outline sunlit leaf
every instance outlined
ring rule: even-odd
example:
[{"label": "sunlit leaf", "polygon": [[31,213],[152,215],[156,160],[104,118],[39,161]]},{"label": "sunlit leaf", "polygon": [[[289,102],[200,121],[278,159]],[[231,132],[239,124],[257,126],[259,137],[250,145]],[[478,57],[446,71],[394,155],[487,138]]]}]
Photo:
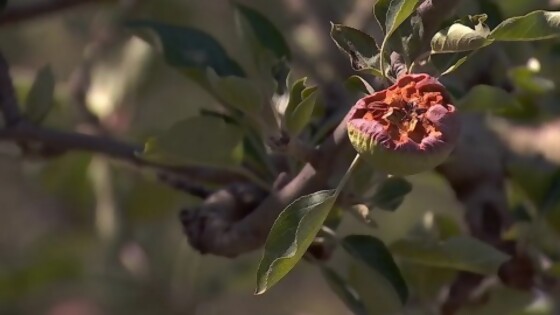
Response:
[{"label": "sunlit leaf", "polygon": [[382,44],[381,49],[380,55],[383,57],[385,53],[385,47],[390,38],[400,25],[414,12],[419,1],[417,0],[391,0],[391,1],[387,9],[385,21],[385,29],[386,33]]},{"label": "sunlit leaf", "polygon": [[241,162],[242,154],[239,150],[242,149],[242,141],[243,131],[234,125],[225,123],[223,120],[209,116],[199,116],[186,119],[175,124],[170,129],[159,136],[151,139],[146,143],[144,152],[140,156],[145,159],[172,165],[185,165],[192,164],[197,165],[220,166],[236,166]]},{"label": "sunlit leaf", "polygon": [[401,177],[390,177],[382,182],[376,191],[371,201],[373,206],[381,209],[388,210],[392,211],[397,209],[401,205],[403,201],[405,196],[412,190],[412,185],[405,179]]},{"label": "sunlit leaf", "polygon": [[235,3],[234,5],[237,18],[241,20],[243,28],[245,29],[244,34],[251,31],[258,43],[258,44],[274,53],[277,58],[281,58],[285,57],[290,60],[291,54],[289,47],[282,34],[267,17],[255,10],[239,3]]},{"label": "sunlit leaf", "polygon": [[541,10],[537,11],[534,11],[523,16],[514,17],[507,19],[501,23],[490,33],[489,37],[497,41],[531,41],[548,39],[558,37],[560,34],[560,12],[554,11],[546,11]]},{"label": "sunlit leaf", "polygon": [[350,285],[333,270],[325,266],[321,268],[322,273],[327,282],[331,288],[339,297],[352,312],[356,315],[369,315],[361,298],[357,293],[356,290],[349,286]]},{"label": "sunlit leaf", "polygon": [[430,266],[454,269],[486,275],[490,275],[495,274],[500,266],[509,259],[509,256],[501,252],[487,244],[474,238],[466,236],[457,236],[438,243],[430,242],[423,239],[404,239],[396,242],[390,246],[391,252],[398,257],[416,263]]},{"label": "sunlit leaf", "polygon": [[358,70],[362,70],[372,68],[376,68],[379,60],[376,57],[378,50],[375,40],[364,32],[350,27],[338,24],[331,24],[331,37],[339,49],[348,55],[353,69]]},{"label": "sunlit leaf", "polygon": [[205,72],[207,67],[211,68],[220,76],[244,76],[244,72],[240,66],[232,59],[228,55],[224,48],[210,35],[202,31],[188,27],[171,25],[156,21],[144,20],[135,20],[127,23],[128,26],[134,29],[148,29],[153,31],[157,36],[157,40],[153,37],[145,37],[151,44],[162,47],[165,58],[170,65],[186,70],[196,70]]},{"label": "sunlit leaf", "polygon": [[395,263],[391,254],[382,241],[372,236],[366,235],[351,235],[344,238],[342,242],[343,248],[353,257],[358,260],[363,262],[373,270],[383,276],[392,286],[395,291],[398,295],[402,303],[405,304],[408,297],[408,289],[398,267]]},{"label": "sunlit leaf", "polygon": [[224,103],[228,104],[246,113],[253,114],[257,113],[260,109],[263,101],[262,97],[254,83],[248,79],[234,76],[219,77],[212,69],[208,69],[207,74],[208,81],[214,91]]},{"label": "sunlit leaf", "polygon": [[391,0],[386,15],[385,27],[386,31],[385,42],[401,24],[414,12],[419,1],[417,0]]},{"label": "sunlit leaf", "polygon": [[458,105],[460,109],[465,111],[486,112],[498,115],[508,115],[520,111],[523,107],[516,98],[502,89],[486,85],[477,85],[470,90],[463,98],[459,100]]},{"label": "sunlit leaf", "polygon": [[492,40],[488,39],[489,29],[484,23],[487,16],[484,15],[471,18],[476,19],[476,23],[473,27],[460,23],[454,23],[449,27],[435,34],[431,41],[431,45],[432,53],[451,53],[475,50],[491,44]]},{"label": "sunlit leaf", "polygon": [[263,257],[259,265],[257,276],[257,283],[256,294],[262,294],[286,275],[296,264],[302,257],[320,229],[332,208],[335,200],[335,190],[327,190],[325,191],[320,191],[299,198],[284,209],[274,223],[268,236],[265,245]]},{"label": "sunlit leaf", "polygon": [[55,81],[51,66],[45,66],[38,71],[30,91],[27,95],[25,102],[25,109],[24,114],[31,122],[40,123],[47,115],[51,109],[54,103],[54,97]]}]

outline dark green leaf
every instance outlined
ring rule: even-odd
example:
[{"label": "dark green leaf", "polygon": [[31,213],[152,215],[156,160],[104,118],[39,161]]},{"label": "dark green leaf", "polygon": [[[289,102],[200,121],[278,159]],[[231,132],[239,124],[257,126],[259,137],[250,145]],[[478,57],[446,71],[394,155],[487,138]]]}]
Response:
[{"label": "dark green leaf", "polygon": [[366,95],[373,94],[375,91],[367,81],[361,77],[357,75],[351,75],[345,82],[345,87],[349,90],[353,92],[356,92],[361,93]]},{"label": "dark green leaf", "polygon": [[245,78],[234,76],[219,77],[212,69],[208,69],[207,74],[208,81],[214,91],[224,103],[232,106],[237,109],[249,114],[256,114],[260,110],[263,100],[258,89],[253,82]]},{"label": "dark green leaf", "polygon": [[458,103],[458,107],[462,110],[466,111],[487,112],[498,115],[509,115],[522,110],[522,106],[516,98],[502,89],[486,85],[477,85],[470,90]]},{"label": "dark green leaf", "polygon": [[375,0],[374,9],[374,16],[376,20],[380,25],[382,31],[386,32],[385,28],[386,22],[386,16],[391,0]]},{"label": "dark green leaf", "polygon": [[366,235],[351,235],[344,238],[342,242],[343,248],[354,258],[363,262],[376,272],[383,276],[388,282],[390,282],[400,299],[402,304],[405,304],[408,297],[408,289],[398,267],[395,263],[391,254],[385,246],[382,241],[372,236]]},{"label": "dark green leaf", "polygon": [[557,181],[560,181],[560,170],[556,170],[555,168],[543,166],[538,167],[529,161],[523,161],[515,161],[507,164],[507,168],[508,176],[514,185],[514,188],[519,188],[522,192],[522,199],[525,201],[530,201],[535,208],[539,209],[543,208],[549,196],[550,196],[549,191],[554,186]]},{"label": "dark green leaf", "polygon": [[242,141],[243,131],[234,125],[226,124],[223,120],[209,116],[199,116],[189,118],[177,123],[160,136],[151,139],[146,143],[144,151],[141,155],[142,158],[149,160],[172,165],[183,165],[187,164],[229,167],[239,165],[242,158]]},{"label": "dark green leaf", "polygon": [[345,53],[350,57],[352,68],[356,70],[362,70],[377,67],[376,60],[376,56],[378,52],[378,49],[374,39],[361,31],[353,28],[338,24],[331,24],[331,37],[339,49]]},{"label": "dark green leaf", "polygon": [[390,282],[382,275],[373,269],[363,261],[355,260],[350,262],[348,281],[349,285],[356,290],[358,295],[361,297],[369,315],[402,314],[403,306],[400,298]]},{"label": "dark green leaf", "polygon": [[412,185],[405,179],[401,177],[392,177],[385,180],[381,183],[372,199],[373,206],[386,210],[392,211],[397,209],[403,201],[405,196],[412,190]]},{"label": "dark green leaf", "polygon": [[291,53],[289,47],[280,31],[263,15],[257,11],[242,4],[236,3],[235,8],[239,18],[244,19],[250,29],[251,30],[261,46],[273,52],[276,57],[280,59],[285,57],[289,60],[291,57]]},{"label": "dark green leaf", "polygon": [[[202,31],[193,28],[171,25],[155,21],[143,20],[135,20],[127,23],[128,26],[134,28],[146,28],[155,32],[162,48],[166,61],[171,65],[186,70],[197,70],[205,73],[207,66],[211,68],[220,76],[245,76],[244,72],[238,64],[228,56],[224,48],[210,35]],[[148,41],[157,46],[157,42],[151,37]]]},{"label": "dark green leaf", "polygon": [[32,86],[26,98],[24,115],[33,123],[40,123],[47,115],[51,109],[54,103],[54,99],[55,79],[50,66],[45,66],[38,71]]},{"label": "dark green leaf", "polygon": [[331,288],[355,315],[369,315],[363,303],[361,298],[354,289],[350,287],[348,283],[343,279],[333,270],[325,266],[321,268],[321,270],[324,277]]},{"label": "dark green leaf", "polygon": [[320,191],[299,198],[284,209],[274,223],[268,236],[265,245],[263,257],[259,265],[257,276],[257,283],[256,294],[262,294],[286,275],[296,264],[302,257],[320,229],[332,208],[335,201],[335,190],[328,190],[326,191]]},{"label": "dark green leaf", "polygon": [[499,251],[487,244],[471,237],[463,236],[457,236],[438,243],[429,242],[423,239],[408,239],[400,240],[390,246],[391,251],[394,255],[412,262],[437,267],[448,268],[476,273],[486,275],[491,275],[496,273],[501,265],[509,259],[509,256]]},{"label": "dark green leaf", "polygon": [[466,62],[470,55],[467,55],[457,60],[454,64],[450,66],[439,75],[442,76],[449,74],[457,69]]},{"label": "dark green leaf", "polygon": [[560,34],[560,12],[538,10],[540,11],[534,11],[523,16],[514,17],[507,19],[501,23],[491,32],[489,37],[497,41],[530,41],[548,39],[558,37]]}]

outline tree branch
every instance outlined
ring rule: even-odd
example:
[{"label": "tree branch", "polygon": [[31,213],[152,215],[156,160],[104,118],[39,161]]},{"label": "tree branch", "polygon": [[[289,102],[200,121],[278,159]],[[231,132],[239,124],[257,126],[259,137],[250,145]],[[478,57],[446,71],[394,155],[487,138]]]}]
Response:
[{"label": "tree branch", "polygon": [[6,123],[5,128],[0,129],[0,141],[7,141],[25,144],[32,142],[38,143],[51,152],[63,152],[71,150],[89,152],[106,155],[114,159],[124,161],[139,166],[154,168],[158,170],[188,177],[193,180],[225,184],[237,181],[247,180],[246,177],[233,171],[221,170],[205,167],[169,166],[142,159],[136,154],[143,151],[143,146],[125,143],[105,136],[97,136],[80,133],[60,131],[33,125],[23,119],[21,115],[7,64],[4,58],[0,53],[0,109]]},{"label": "tree branch", "polygon": [[34,3],[16,6],[14,8],[8,9],[2,14],[0,14],[0,26],[16,23],[50,13],[66,9],[83,4],[97,2],[102,2],[102,0],[50,0],[48,1],[43,1],[38,3]]},{"label": "tree branch", "polygon": [[[185,211],[181,214],[185,232],[191,244],[201,252],[230,257],[234,257],[240,254],[257,249],[263,245],[273,223],[281,211],[294,200],[299,197],[328,187],[328,181],[333,173],[334,165],[339,162],[349,165],[351,149],[346,130],[346,122],[344,119],[330,137],[318,150],[317,156],[322,157],[315,164],[307,163],[301,170],[290,182],[269,194],[255,209],[245,216],[235,216],[231,215],[236,204],[228,200],[216,207],[216,203],[211,203],[210,207],[204,205],[197,209]],[[224,216],[224,212],[229,214]]]}]

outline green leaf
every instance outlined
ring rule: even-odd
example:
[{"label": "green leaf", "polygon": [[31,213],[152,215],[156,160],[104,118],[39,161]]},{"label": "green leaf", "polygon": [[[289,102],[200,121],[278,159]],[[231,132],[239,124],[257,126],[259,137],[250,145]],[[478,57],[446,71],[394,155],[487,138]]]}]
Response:
[{"label": "green leaf", "polygon": [[390,246],[391,252],[400,258],[416,263],[436,267],[448,268],[476,273],[486,275],[491,275],[496,273],[501,265],[509,259],[509,256],[499,251],[487,244],[474,238],[466,236],[457,236],[438,243],[430,242],[423,239],[408,239],[400,240]]},{"label": "green leaf", "polygon": [[373,38],[359,30],[346,26],[338,24],[331,24],[331,37],[339,49],[348,55],[351,61],[352,68],[355,70],[361,70],[378,67],[378,60],[376,57],[378,50],[375,40]]},{"label": "green leaf", "polygon": [[386,18],[385,25],[386,33],[384,41],[386,41],[396,30],[415,10],[419,0],[392,0],[389,6],[386,14]]},{"label": "green leaf", "polygon": [[291,86],[289,86],[290,90],[289,100],[284,113],[284,117],[291,115],[297,106],[297,105],[301,103],[302,99],[302,92],[306,89],[306,85],[307,77],[301,78],[292,83],[290,82],[292,78],[289,76],[287,80]]},{"label": "green leaf", "polygon": [[210,35],[202,31],[193,28],[171,25],[160,22],[147,20],[135,20],[127,23],[128,26],[134,29],[139,29],[146,28],[155,32],[160,45],[155,38],[143,36],[147,41],[156,46],[161,46],[166,60],[171,65],[186,70],[196,70],[205,72],[207,67],[211,68],[220,76],[245,76],[244,72],[240,66],[233,60],[228,55],[224,48]]},{"label": "green leaf", "polygon": [[399,264],[400,269],[409,287],[415,294],[415,298],[426,301],[437,299],[442,289],[448,286],[457,276],[458,271],[449,269],[432,267],[401,260]]},{"label": "green leaf", "polygon": [[323,190],[299,198],[284,209],[274,223],[268,236],[265,245],[263,257],[259,265],[257,276],[257,283],[256,294],[262,294],[286,275],[296,264],[302,257],[312,242],[332,208],[335,201],[335,190]]},{"label": "green leaf", "polygon": [[220,166],[237,166],[241,162],[242,156],[242,141],[243,132],[236,125],[228,124],[218,118],[210,116],[199,116],[186,119],[177,123],[161,135],[146,142],[144,151],[140,156],[145,159],[159,162],[171,165],[185,165],[192,164],[197,165]]},{"label": "green leaf", "polygon": [[32,86],[25,101],[25,107],[24,114],[32,123],[40,123],[47,115],[51,109],[54,103],[54,99],[55,81],[53,73],[50,66],[45,66],[38,71]]},{"label": "green leaf", "polygon": [[352,312],[356,315],[369,315],[361,298],[353,288],[342,278],[333,270],[325,266],[324,265],[321,269],[323,276],[326,280],[330,287],[339,297]]},{"label": "green leaf", "polygon": [[513,114],[522,110],[522,105],[515,97],[502,89],[486,85],[477,85],[470,90],[458,103],[458,107],[463,111],[488,112],[497,115],[505,115],[505,116]]},{"label": "green leaf", "polygon": [[535,94],[544,94],[551,91],[555,89],[554,81],[551,80],[539,75],[538,72],[532,70],[527,67],[523,66],[524,67],[517,67],[513,68],[508,71],[508,76],[512,83],[518,88],[523,91]]},{"label": "green leaf", "polygon": [[507,171],[510,181],[515,185],[514,187],[522,191],[522,198],[524,202],[529,201],[538,209],[543,208],[549,196],[552,188],[556,182],[560,182],[560,170],[553,168],[544,166],[538,167],[529,161],[519,161],[517,160],[507,164]]},{"label": "green leaf", "polygon": [[402,314],[403,306],[397,293],[394,289],[392,285],[385,277],[362,261],[355,260],[350,262],[348,281],[349,285],[356,290],[358,295],[361,297],[369,315]]},{"label": "green leaf", "polygon": [[462,65],[463,65],[470,56],[471,55],[466,55],[468,56],[465,56],[456,61],[455,63],[445,70],[440,74],[440,77],[448,74],[456,70]]},{"label": "green leaf", "polygon": [[501,23],[490,33],[489,37],[497,41],[531,41],[549,39],[557,37],[560,35],[560,12],[538,10],[540,11],[534,11],[523,16],[514,17],[507,19]]},{"label": "green leaf", "polygon": [[207,74],[208,81],[216,95],[218,95],[221,100],[226,103],[245,113],[254,114],[260,110],[263,100],[258,89],[252,81],[241,77],[233,76],[219,77],[212,69],[208,69]]},{"label": "green leaf", "polygon": [[[547,306],[545,306],[540,303],[535,303],[535,298],[532,292],[517,290],[500,285],[501,286],[494,286],[485,293],[488,297],[485,303],[474,303],[471,305],[466,305],[457,312],[457,315],[494,315],[498,314],[525,315],[552,314],[547,310]],[[530,305],[535,305],[534,310],[529,310],[529,308],[534,308]]]},{"label": "green leaf", "polygon": [[403,278],[398,267],[394,261],[391,254],[382,241],[372,236],[366,235],[351,235],[346,237],[342,241],[342,246],[351,256],[358,260],[363,262],[373,270],[383,276],[392,286],[395,291],[398,295],[402,304],[406,303],[408,296],[408,289],[406,283]]},{"label": "green leaf", "polygon": [[351,75],[345,82],[345,87],[349,90],[353,92],[356,92],[361,93],[367,95],[372,94],[375,92],[373,88],[367,81],[358,75]]},{"label": "green leaf", "polygon": [[385,27],[386,33],[382,44],[380,53],[381,57],[381,67],[382,73],[384,72],[383,61],[385,52],[385,48],[386,44],[391,36],[397,29],[415,10],[419,0],[391,0],[391,1],[387,10],[385,22]]},{"label": "green leaf", "polygon": [[290,98],[284,112],[284,118],[283,122],[285,130],[289,132],[292,135],[296,135],[300,133],[310,121],[313,114],[313,110],[315,109],[315,104],[317,97],[317,87],[306,87],[305,84],[307,78],[303,78],[298,80],[294,83],[290,92]]},{"label": "green leaf", "polygon": [[374,6],[373,10],[374,16],[382,31],[386,32],[385,26],[386,24],[386,14],[389,8],[389,7],[391,0],[375,0]]},{"label": "green leaf", "polygon": [[289,60],[291,57],[291,53],[289,47],[282,34],[268,19],[268,18],[257,11],[244,5],[237,3],[234,4],[236,14],[240,21],[240,22],[244,22],[246,31],[252,32],[259,45],[273,52],[276,57],[280,59],[285,57]]},{"label": "green leaf", "polygon": [[480,16],[469,17],[477,24],[473,27],[460,23],[454,23],[449,27],[435,34],[431,41],[432,54],[439,53],[452,53],[475,50],[491,44],[493,40],[487,38],[489,31],[488,27],[483,22],[487,19],[486,15],[478,15]]},{"label": "green leaf", "polygon": [[376,191],[372,199],[373,206],[386,210],[392,211],[397,209],[403,201],[405,196],[412,190],[412,185],[405,179],[401,177],[390,177],[382,182]]}]

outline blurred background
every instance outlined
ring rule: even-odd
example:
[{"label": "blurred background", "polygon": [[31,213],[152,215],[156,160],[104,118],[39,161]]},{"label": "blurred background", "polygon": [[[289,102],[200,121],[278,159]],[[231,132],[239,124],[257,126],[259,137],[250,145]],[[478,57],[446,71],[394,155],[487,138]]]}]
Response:
[{"label": "blurred background", "polygon": [[[153,173],[111,161],[105,157],[76,152],[51,159],[20,159],[16,149],[7,143],[0,143],[0,314],[96,315],[107,314],[269,314],[273,315],[350,314],[322,279],[319,271],[303,262],[283,281],[263,296],[254,296],[255,272],[261,253],[255,252],[233,259],[201,255],[189,248],[178,219],[180,209],[201,201],[160,182]],[[215,108],[217,102],[194,83],[166,64],[153,48],[117,25],[124,18],[146,18],[199,28],[215,36],[236,60],[249,68],[246,48],[237,39],[231,7],[228,0],[128,0],[124,1],[85,1],[80,5],[20,21],[0,20],[0,48],[9,62],[17,91],[22,103],[38,70],[49,65],[56,81],[55,106],[46,119],[44,125],[65,130],[90,130],[94,124],[105,133],[128,142],[141,144],[150,136],[167,129],[175,122],[198,113],[201,108]],[[351,71],[347,60],[329,39],[329,20],[367,30],[371,20],[372,0],[254,0],[241,2],[267,15],[284,34],[293,50],[296,72],[311,76],[321,84],[346,77]],[[462,207],[445,181],[434,173],[410,177],[414,188],[398,212],[379,212],[374,215],[379,227],[374,233],[387,242],[401,237],[430,212],[440,212],[455,219],[462,216]],[[539,8],[558,8],[558,1],[524,0],[494,1],[506,16],[518,15]],[[9,0],[7,10],[33,5],[49,0]],[[358,230],[366,228],[348,217],[342,230]],[[481,8],[467,4],[460,9],[464,14],[475,13]],[[85,88],[85,96],[78,93]]]}]

